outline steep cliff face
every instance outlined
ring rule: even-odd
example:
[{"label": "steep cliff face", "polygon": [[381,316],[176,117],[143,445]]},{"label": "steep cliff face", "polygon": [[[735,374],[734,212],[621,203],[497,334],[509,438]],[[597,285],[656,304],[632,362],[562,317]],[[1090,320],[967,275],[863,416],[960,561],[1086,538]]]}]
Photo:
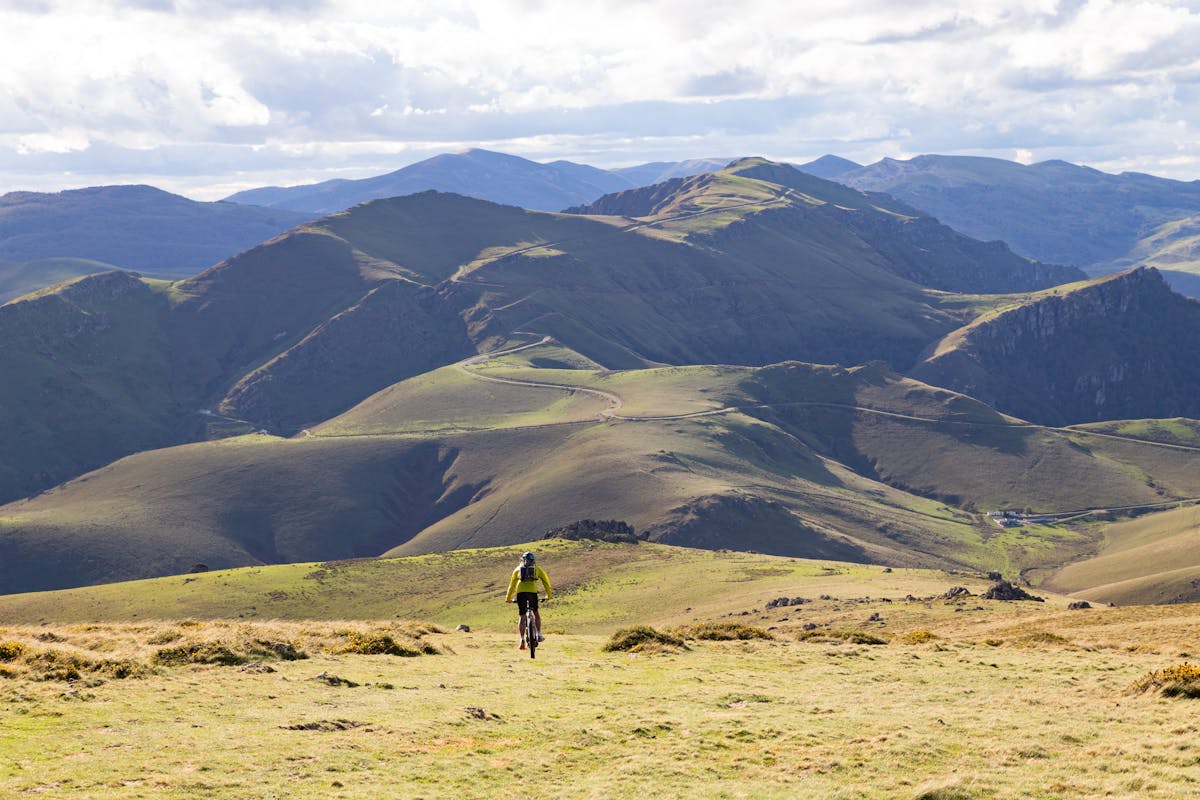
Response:
[{"label": "steep cliff face", "polygon": [[1072,291],[1047,295],[973,324],[946,337],[911,373],[918,379],[966,393],[1002,411],[1036,422],[1056,425],[1105,420],[1200,415],[1200,303],[1172,293],[1156,269],[1142,268],[1109,277]]}]

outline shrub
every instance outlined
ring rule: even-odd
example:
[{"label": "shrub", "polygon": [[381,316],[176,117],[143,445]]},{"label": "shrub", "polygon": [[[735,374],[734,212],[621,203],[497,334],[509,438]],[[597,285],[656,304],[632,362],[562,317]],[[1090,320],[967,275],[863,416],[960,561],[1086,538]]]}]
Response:
[{"label": "shrub", "polygon": [[1130,686],[1130,691],[1141,692],[1158,689],[1164,697],[1200,698],[1200,667],[1185,663],[1159,670],[1149,672]]},{"label": "shrub", "polygon": [[236,653],[224,644],[215,642],[191,642],[173,647],[161,648],[153,654],[151,659],[153,663],[161,665],[200,664],[239,665],[248,662],[245,657]]},{"label": "shrub", "polygon": [[905,633],[896,638],[898,641],[905,644],[922,644],[931,642],[939,638],[936,634],[926,629],[916,629]]},{"label": "shrub", "polygon": [[916,796],[915,800],[974,800],[975,795],[956,787],[940,787],[921,792]]},{"label": "shrub", "polygon": [[774,636],[764,629],[736,622],[703,622],[688,626],[672,629],[670,633],[685,639],[720,641],[761,639],[766,640],[774,640]]},{"label": "shrub", "polygon": [[21,656],[26,650],[25,645],[19,642],[11,641],[0,642],[0,661],[6,662],[15,660]]},{"label": "shrub", "polygon": [[799,641],[827,642],[842,641],[855,644],[872,645],[882,645],[887,644],[887,640],[879,636],[861,631],[837,630],[826,630],[817,629],[802,631],[796,635]]},{"label": "shrub", "polygon": [[687,649],[683,639],[672,634],[658,631],[645,625],[621,629],[615,632],[608,642],[604,645],[603,650],[609,652],[641,652],[674,648]]},{"label": "shrub", "polygon": [[1050,632],[1040,631],[1029,634],[1023,637],[1019,640],[1019,644],[1028,645],[1030,646],[1043,644],[1058,645],[1064,645],[1068,646],[1072,644],[1069,640],[1062,636]]},{"label": "shrub", "polygon": [[337,654],[390,655],[405,657],[414,657],[424,653],[437,653],[436,649],[429,645],[425,645],[421,649],[397,642],[393,636],[387,633],[379,632],[365,633],[357,631],[350,631],[345,633],[346,641],[343,645],[333,648],[330,652]]}]

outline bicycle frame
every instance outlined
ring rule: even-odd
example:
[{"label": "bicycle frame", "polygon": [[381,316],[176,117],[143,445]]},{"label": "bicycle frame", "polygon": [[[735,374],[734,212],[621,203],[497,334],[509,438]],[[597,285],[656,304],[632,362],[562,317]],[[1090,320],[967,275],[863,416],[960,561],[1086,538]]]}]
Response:
[{"label": "bicycle frame", "polygon": [[523,622],[523,629],[527,647],[531,658],[535,658],[535,654],[538,643],[538,635],[536,621],[536,616],[533,607],[531,606],[527,608]]}]

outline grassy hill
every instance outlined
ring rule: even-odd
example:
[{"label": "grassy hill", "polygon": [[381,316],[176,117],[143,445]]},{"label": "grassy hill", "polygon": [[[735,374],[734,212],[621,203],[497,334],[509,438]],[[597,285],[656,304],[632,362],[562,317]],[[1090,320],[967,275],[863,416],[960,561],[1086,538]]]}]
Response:
[{"label": "grassy hill", "polygon": [[0,382],[0,402],[7,433],[0,441],[0,498],[6,500],[34,493],[136,450],[164,446],[194,434],[192,409],[181,410],[169,393],[172,367],[166,318],[168,303],[161,287],[119,271],[85,278],[0,306],[0,361],[6,378]]},{"label": "grassy hill", "polygon": [[[883,245],[862,233],[861,217],[895,217],[867,206],[848,207],[849,189],[755,159],[677,191],[662,212],[638,220],[539,213],[446,194],[429,193],[375,202],[296,229],[171,286],[147,280],[134,311],[80,305],[79,297],[104,298],[115,278],[88,279],[0,309],[0,325],[37,332],[38,344],[0,353],[0,367],[16,378],[3,390],[27,429],[55,428],[72,393],[109,396],[105,406],[85,403],[77,412],[82,448],[14,446],[4,463],[14,476],[0,485],[0,500],[36,492],[121,455],[194,439],[205,429],[196,411],[216,411],[248,428],[288,433],[322,422],[398,380],[534,335],[553,335],[586,358],[611,369],[662,363],[768,363],[789,358],[852,363],[880,357],[903,369],[931,342],[969,319],[982,301],[948,296],[914,283],[898,253],[914,245]],[[984,248],[971,254],[955,239],[947,245],[931,242],[921,251],[967,271],[1025,269],[1028,263]],[[67,308],[82,321],[72,328],[49,320]],[[805,190],[745,176],[751,168]],[[42,376],[66,371],[60,383],[38,383]],[[95,381],[127,387],[119,398]]]},{"label": "grassy hill", "polygon": [[540,340],[496,358],[474,360],[404,380],[293,439],[251,436],[136,454],[32,499],[0,507],[0,587],[14,592],[184,572],[197,562],[213,567],[424,553],[515,543],[582,518],[623,518],[656,542],[896,565],[1048,570],[1091,550],[1099,531],[1046,526],[1004,530],[963,509],[1030,508],[1045,514],[1200,497],[1193,449],[1082,430],[1050,430],[1001,416],[975,400],[904,378],[880,365],[851,369],[794,363],[766,367],[694,366],[606,372],[556,342]]},{"label": "grassy hill", "polygon": [[69,258],[54,258],[22,262],[0,261],[0,305],[19,297],[45,287],[71,280],[86,275],[118,269],[113,265],[87,259]]},{"label": "grassy hill", "polygon": [[515,614],[503,601],[510,574],[522,551],[534,548],[550,576],[558,596],[549,607],[557,628],[575,633],[605,633],[630,624],[672,625],[721,616],[732,610],[760,608],[770,599],[806,593],[845,596],[927,596],[945,591],[950,581],[969,584],[975,592],[987,588],[980,576],[950,576],[938,570],[896,570],[884,575],[878,566],[803,560],[737,552],[700,550],[647,543],[633,545],[557,539],[489,549],[468,549],[410,557],[288,564],[217,571],[43,593],[0,596],[0,612],[8,624],[36,624],[40,622],[108,622],[161,619],[260,619],[267,620],[420,619],[450,627],[463,622],[477,629],[508,632]]},{"label": "grassy hill", "polygon": [[1195,602],[1200,595],[1200,584],[1197,580],[1197,569],[1200,565],[1197,546],[1200,541],[1200,508],[1191,505],[1145,515],[1108,525],[1104,531],[1104,539],[1095,555],[1068,565],[1049,576],[1045,582],[1048,587],[1120,604],[1133,603],[1168,603]]}]

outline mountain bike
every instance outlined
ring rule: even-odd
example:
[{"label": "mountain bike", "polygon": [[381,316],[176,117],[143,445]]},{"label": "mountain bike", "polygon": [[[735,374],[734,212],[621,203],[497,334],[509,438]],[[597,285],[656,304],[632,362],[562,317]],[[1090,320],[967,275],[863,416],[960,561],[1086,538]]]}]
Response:
[{"label": "mountain bike", "polygon": [[531,658],[536,658],[536,649],[539,643],[535,612],[532,605],[526,609],[523,621],[523,635]]}]

